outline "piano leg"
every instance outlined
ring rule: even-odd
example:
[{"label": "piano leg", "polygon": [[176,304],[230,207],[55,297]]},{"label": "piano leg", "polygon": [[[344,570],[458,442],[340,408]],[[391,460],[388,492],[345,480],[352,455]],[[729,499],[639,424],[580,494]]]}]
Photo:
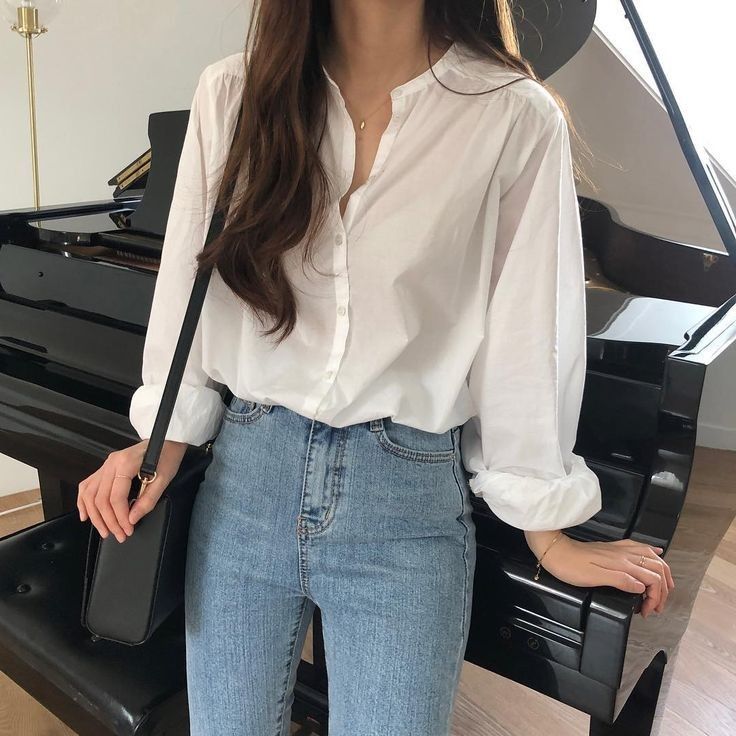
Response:
[{"label": "piano leg", "polygon": [[666,706],[675,668],[676,659],[680,649],[679,641],[677,645],[669,655],[666,667],[665,667],[662,681],[654,715],[651,736],[666,736],[663,730],[663,723]]},{"label": "piano leg", "polygon": [[44,520],[49,520],[75,509],[78,489],[78,485],[54,476],[45,470],[39,469],[38,471]]},{"label": "piano leg", "polygon": [[[656,715],[658,730],[661,723],[662,712],[666,701],[666,694],[674,667],[671,661],[668,667],[665,651],[660,651],[644,671],[613,724],[608,724],[591,717],[589,736],[657,736],[658,731],[653,730]],[[660,698],[665,669],[667,669],[666,685]]]}]

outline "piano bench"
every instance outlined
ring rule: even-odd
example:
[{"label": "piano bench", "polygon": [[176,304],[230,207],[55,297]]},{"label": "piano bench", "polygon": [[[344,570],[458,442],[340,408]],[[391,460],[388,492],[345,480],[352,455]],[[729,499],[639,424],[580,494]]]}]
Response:
[{"label": "piano bench", "polygon": [[80,622],[84,559],[91,523],[82,523],[75,511],[19,531],[0,539],[0,669],[80,736],[188,734],[183,607],[166,621],[145,645],[129,646],[95,638]]}]

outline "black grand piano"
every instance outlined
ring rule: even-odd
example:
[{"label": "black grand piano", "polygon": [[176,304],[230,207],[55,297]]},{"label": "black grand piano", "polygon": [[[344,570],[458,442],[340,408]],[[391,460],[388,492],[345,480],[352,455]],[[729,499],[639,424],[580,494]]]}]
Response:
[{"label": "black grand piano", "polygon": [[[624,226],[614,210],[580,196],[587,273],[588,372],[576,450],[601,479],[604,508],[588,522],[565,531],[581,540],[630,538],[662,546],[677,581],[663,616],[638,617],[642,598],[611,588],[577,588],[545,575],[534,581],[535,560],[520,532],[497,519],[480,499],[474,499],[478,560],[467,661],[515,680],[591,715],[590,734],[642,735],[656,732],[674,659],[705,570],[736,513],[736,495],[690,488],[700,397],[708,367],[736,340],[736,232],[733,215],[708,164],[696,149],[632,1],[621,2],[653,72],[688,163],[726,247],[726,253],[659,238]],[[81,527],[75,505],[78,482],[97,468],[109,452],[139,440],[128,420],[129,399],[140,381],[141,356],[177,164],[189,111],[152,114],[149,121],[150,154],[124,176],[110,201],[0,212],[0,452],[39,469],[45,522],[0,540],[0,668],[79,734],[187,734],[183,612],[177,611],[145,646],[129,647],[94,638],[80,625],[81,576],[87,528],[71,543],[69,527]],[[545,78],[572,57],[592,31],[596,2],[528,2],[517,17],[523,52]],[[327,734],[327,677],[318,611],[313,622],[313,663],[301,661],[292,716],[305,733]]]}]

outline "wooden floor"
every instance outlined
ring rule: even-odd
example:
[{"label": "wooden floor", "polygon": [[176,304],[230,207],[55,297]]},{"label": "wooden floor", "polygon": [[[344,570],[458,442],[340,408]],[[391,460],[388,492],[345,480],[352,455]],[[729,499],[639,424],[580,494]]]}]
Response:
[{"label": "wooden floor", "polygon": [[[736,522],[723,539],[703,581],[688,629],[681,643],[660,736],[731,736],[736,733]],[[453,720],[453,736],[585,736],[588,732],[588,718],[582,713],[465,662]],[[75,736],[73,732],[0,672],[0,736]],[[43,519],[38,491],[29,491],[0,498],[0,537]],[[731,484],[734,453],[698,448],[697,458],[707,477],[692,477],[690,481]],[[307,646],[303,658],[311,659]]]}]

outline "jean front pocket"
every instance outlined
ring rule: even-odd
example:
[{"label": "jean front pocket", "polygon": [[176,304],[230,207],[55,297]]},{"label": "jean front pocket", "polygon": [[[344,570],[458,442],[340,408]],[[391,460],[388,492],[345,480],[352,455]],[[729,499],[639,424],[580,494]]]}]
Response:
[{"label": "jean front pocket", "polygon": [[382,449],[392,454],[405,459],[418,462],[452,462],[455,457],[455,448],[451,429],[440,433],[436,433],[419,429],[393,421],[389,416],[371,421],[370,426],[371,431]]},{"label": "jean front pocket", "polygon": [[223,418],[227,421],[238,423],[248,423],[255,422],[271,410],[272,405],[262,403],[233,396],[229,406],[226,406],[223,413]]}]

